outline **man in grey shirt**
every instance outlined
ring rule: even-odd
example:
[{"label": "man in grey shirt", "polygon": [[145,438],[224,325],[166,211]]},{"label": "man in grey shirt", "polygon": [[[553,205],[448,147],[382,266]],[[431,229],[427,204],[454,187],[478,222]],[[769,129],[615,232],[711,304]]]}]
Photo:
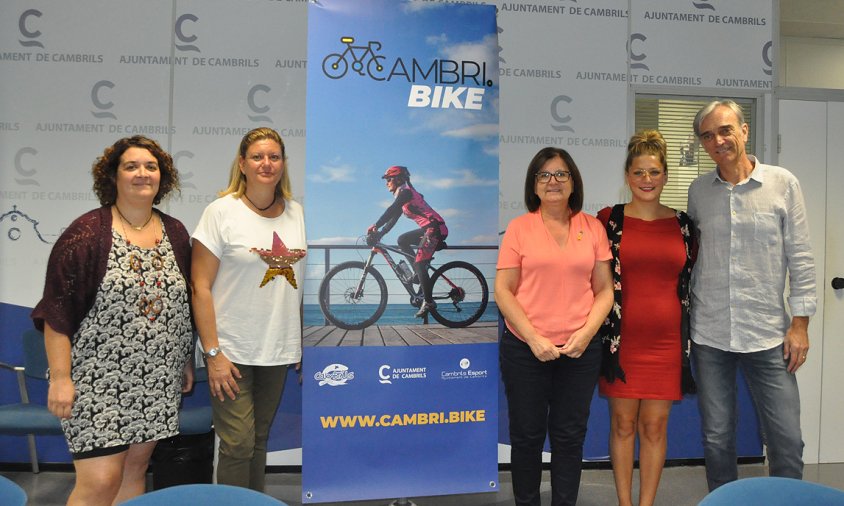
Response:
[{"label": "man in grey shirt", "polygon": [[[696,371],[708,486],[710,491],[737,478],[736,429],[736,369],[740,365],[749,385],[767,449],[770,475],[801,479],[803,469],[799,395],[795,373],[806,360],[809,348],[808,323],[816,308],[815,272],[803,195],[796,177],[783,168],[763,164],[745,151],[749,130],[739,106],[731,100],[714,101],[701,109],[694,120],[695,133],[718,168],[697,178],[690,186],[688,212],[695,223],[699,239],[699,251],[692,278],[691,330],[693,363]],[[788,300],[790,318],[783,302],[787,274],[789,287]]]}]

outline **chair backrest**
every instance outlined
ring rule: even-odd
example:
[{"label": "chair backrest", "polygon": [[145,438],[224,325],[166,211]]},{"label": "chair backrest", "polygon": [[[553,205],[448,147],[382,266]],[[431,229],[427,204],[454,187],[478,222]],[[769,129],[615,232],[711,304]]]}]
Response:
[{"label": "chair backrest", "polygon": [[26,506],[27,496],[24,490],[18,485],[12,481],[0,475],[0,503],[4,506]]},{"label": "chair backrest", "polygon": [[197,367],[195,370],[193,390],[190,393],[184,394],[179,413],[179,430],[181,435],[194,435],[205,434],[211,431],[213,427],[213,423],[212,410],[210,404],[210,394],[208,384],[207,367]]},{"label": "chair backrest", "polygon": [[225,485],[199,484],[188,484],[175,486],[147,493],[124,502],[124,506],[182,505],[209,504],[216,506],[287,506],[285,503],[265,494],[244,488]]},{"label": "chair backrest", "polygon": [[205,367],[197,367],[195,370],[194,383],[202,383],[208,381],[207,368]]},{"label": "chair backrest", "polygon": [[30,377],[45,380],[47,379],[48,364],[43,333],[35,329],[25,330],[22,336],[23,344],[25,374]]},{"label": "chair backrest", "polygon": [[810,506],[839,505],[844,504],[844,491],[815,483],[795,479],[775,477],[756,477],[742,479],[728,483],[714,490],[700,502],[698,506],[733,506],[737,505],[794,506]]}]

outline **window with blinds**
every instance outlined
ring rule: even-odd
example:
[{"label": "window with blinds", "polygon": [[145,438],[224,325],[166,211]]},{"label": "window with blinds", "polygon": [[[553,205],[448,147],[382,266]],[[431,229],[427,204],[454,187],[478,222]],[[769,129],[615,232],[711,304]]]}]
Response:
[{"label": "window with blinds", "polygon": [[[635,130],[655,129],[660,131],[667,143],[668,181],[663,190],[661,197],[661,203],[676,209],[687,210],[687,190],[692,181],[698,176],[714,169],[715,165],[701,146],[694,134],[693,121],[698,110],[715,98],[709,97],[665,97],[649,95],[640,95],[636,97],[635,114]],[[747,153],[754,153],[753,140],[755,109],[755,99],[732,98],[742,109],[751,133],[746,146]]]}]

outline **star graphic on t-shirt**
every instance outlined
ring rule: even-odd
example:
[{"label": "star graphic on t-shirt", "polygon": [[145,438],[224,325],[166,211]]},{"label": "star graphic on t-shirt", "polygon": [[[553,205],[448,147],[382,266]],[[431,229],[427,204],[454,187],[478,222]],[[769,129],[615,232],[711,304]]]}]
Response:
[{"label": "star graphic on t-shirt", "polygon": [[256,248],[251,248],[250,251],[259,255],[264,262],[268,264],[268,268],[260,285],[262,287],[279,275],[284,275],[288,281],[294,288],[298,288],[293,269],[291,266],[303,258],[306,254],[306,250],[302,249],[288,249],[276,232],[273,232],[273,245],[271,250]]}]

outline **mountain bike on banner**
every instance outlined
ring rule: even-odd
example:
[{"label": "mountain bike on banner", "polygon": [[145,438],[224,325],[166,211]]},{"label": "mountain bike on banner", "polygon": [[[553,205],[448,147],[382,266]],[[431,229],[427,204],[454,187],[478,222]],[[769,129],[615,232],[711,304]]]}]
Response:
[{"label": "mountain bike on banner", "polygon": [[[366,244],[371,247],[368,257],[363,261],[349,261],[334,266],[324,277],[319,288],[319,304],[326,319],[335,326],[349,330],[362,329],[375,323],[385,311],[389,295],[384,276],[374,267],[373,262],[377,255],[383,256],[387,265],[395,274],[409,296],[410,304],[416,308],[422,307],[424,300],[423,289],[407,262],[415,262],[415,253],[408,254],[395,246],[390,246],[381,242],[379,232],[367,233]],[[428,308],[428,312],[438,322],[448,327],[457,328],[469,326],[480,318],[486,309],[489,299],[489,290],[486,280],[478,268],[466,261],[452,261],[435,268],[428,263],[427,268],[430,273],[431,298],[437,303]],[[398,263],[394,259],[391,252],[400,256]]]}]

